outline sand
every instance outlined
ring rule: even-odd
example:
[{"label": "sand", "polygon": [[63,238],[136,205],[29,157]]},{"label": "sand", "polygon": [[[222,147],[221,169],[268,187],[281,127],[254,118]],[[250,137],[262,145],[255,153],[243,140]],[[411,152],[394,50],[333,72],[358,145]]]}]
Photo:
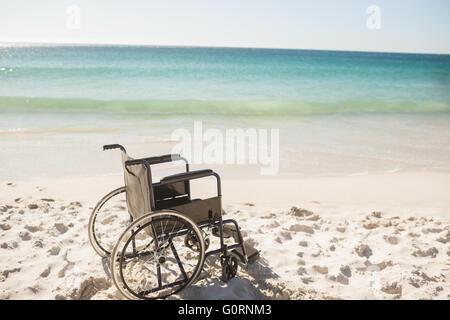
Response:
[{"label": "sand", "polygon": [[[199,279],[193,286],[169,298],[174,299],[450,299],[450,175],[446,173],[417,172],[371,175],[299,179],[223,180],[225,218],[235,218],[239,223],[247,241],[261,251],[261,258],[253,264],[239,270],[237,277],[226,284],[220,281],[220,269],[216,258],[209,258]],[[64,178],[20,181],[1,181],[0,186],[0,299],[123,299],[110,280],[108,261],[97,256],[89,244],[87,226],[90,214],[97,201],[106,193],[122,184],[122,176]],[[199,194],[214,193],[214,187],[195,184],[193,191]]]}]

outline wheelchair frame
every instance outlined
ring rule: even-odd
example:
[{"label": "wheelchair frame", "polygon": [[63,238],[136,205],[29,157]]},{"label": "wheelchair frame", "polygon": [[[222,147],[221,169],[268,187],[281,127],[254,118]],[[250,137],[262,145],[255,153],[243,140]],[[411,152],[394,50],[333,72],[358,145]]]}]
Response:
[{"label": "wheelchair frame", "polygon": [[[116,144],[102,146],[103,150],[120,149],[122,153],[123,165],[128,174],[135,176],[130,168],[139,164],[146,169],[149,191],[149,200],[151,211],[138,217],[132,211],[126,201],[131,220],[131,225],[124,231],[114,247],[111,259],[111,268],[114,282],[120,291],[128,298],[156,298],[134,293],[128,286],[122,275],[122,262],[118,263],[118,251],[122,248],[120,259],[132,258],[133,255],[125,254],[131,239],[133,254],[142,256],[142,253],[136,254],[136,238],[139,231],[152,226],[151,233],[155,236],[159,233],[151,223],[152,219],[164,215],[178,216],[185,224],[194,223],[198,229],[202,231],[201,235],[203,239],[198,238],[198,232],[193,225],[189,229],[177,231],[175,236],[167,232],[167,239],[160,235],[154,237],[156,249],[161,239],[167,240],[166,250],[169,246],[184,279],[162,285],[160,262],[157,263],[158,287],[151,289],[152,292],[179,286],[181,287],[167,295],[155,297],[162,298],[179,291],[193,283],[201,272],[205,258],[212,255],[221,254],[222,274],[222,280],[229,281],[237,272],[237,257],[247,266],[248,259],[242,235],[235,219],[222,219],[222,204],[221,183],[220,176],[211,169],[189,171],[189,162],[178,154],[169,154],[161,156],[138,159],[129,159],[123,146]],[[199,261],[198,270],[192,273],[192,277],[188,279],[181,260],[173,243],[175,237],[185,236],[185,245],[187,245],[186,238],[195,231],[197,233],[198,251],[203,251]],[[95,233],[95,221],[102,206],[115,195],[125,192],[128,196],[127,185],[111,192],[100,201],[94,209],[89,224],[89,235],[91,243],[98,254],[106,256],[111,254],[99,242]],[[215,176],[217,184],[217,196],[206,199],[191,199],[190,181],[210,176]],[[185,164],[185,172],[162,178],[159,182],[153,183],[151,167],[153,165],[183,160]],[[203,235],[206,228],[217,228],[220,242],[220,248],[206,251],[205,239]],[[237,237],[233,236],[235,243],[231,245],[224,244],[224,227],[227,223],[234,226]],[[242,251],[240,255],[229,251],[238,248]],[[124,247],[120,247],[121,241],[124,241],[128,239]],[[124,238],[130,231],[133,238]],[[120,267],[120,273],[116,272],[117,267]],[[157,254],[155,248],[153,255]],[[143,222],[144,226],[138,224]],[[231,270],[232,265],[235,270]]]}]

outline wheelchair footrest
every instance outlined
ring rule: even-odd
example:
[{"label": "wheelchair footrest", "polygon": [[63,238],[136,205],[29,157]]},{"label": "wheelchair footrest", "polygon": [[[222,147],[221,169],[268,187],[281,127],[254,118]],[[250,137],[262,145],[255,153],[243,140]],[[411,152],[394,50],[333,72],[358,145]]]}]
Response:
[{"label": "wheelchair footrest", "polygon": [[[248,260],[248,264],[250,264],[254,262],[259,259],[260,255],[260,251],[246,243],[244,243],[244,245],[247,255]],[[245,261],[243,253],[242,248],[238,247],[238,248],[232,250],[231,252],[232,252],[239,256],[239,257],[244,264],[245,262]]]}]

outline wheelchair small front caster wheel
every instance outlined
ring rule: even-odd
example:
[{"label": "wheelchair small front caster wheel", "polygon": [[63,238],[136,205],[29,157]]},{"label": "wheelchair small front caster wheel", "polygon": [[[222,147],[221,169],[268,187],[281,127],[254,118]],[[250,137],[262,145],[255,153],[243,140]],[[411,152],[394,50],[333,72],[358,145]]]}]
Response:
[{"label": "wheelchair small front caster wheel", "polygon": [[222,273],[222,281],[227,282],[236,276],[238,268],[238,259],[233,255],[222,255],[221,257]]},{"label": "wheelchair small front caster wheel", "polygon": [[[185,246],[194,251],[199,251],[199,244],[195,235],[191,230],[185,237],[184,242]],[[204,238],[205,246],[205,250],[207,250],[209,246],[210,242],[209,236]]]}]

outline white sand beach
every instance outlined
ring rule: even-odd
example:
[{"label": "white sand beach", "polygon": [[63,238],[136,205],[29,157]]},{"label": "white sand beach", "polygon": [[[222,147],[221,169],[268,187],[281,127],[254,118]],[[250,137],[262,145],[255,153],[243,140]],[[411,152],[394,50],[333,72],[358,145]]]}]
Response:
[{"label": "white sand beach", "polygon": [[[240,268],[237,277],[225,284],[220,279],[220,269],[216,258],[208,258],[200,278],[194,285],[171,297],[171,299],[450,299],[450,293],[450,196],[450,173],[417,172],[321,178],[249,180],[223,180],[223,204],[227,218],[234,217],[243,231],[245,240],[261,251],[261,258],[247,268]],[[111,281],[108,261],[97,256],[89,244],[87,224],[93,207],[102,196],[123,183],[121,175],[99,177],[65,178],[0,182],[0,299],[123,299]],[[210,186],[197,187],[198,194],[209,192]]]}]

